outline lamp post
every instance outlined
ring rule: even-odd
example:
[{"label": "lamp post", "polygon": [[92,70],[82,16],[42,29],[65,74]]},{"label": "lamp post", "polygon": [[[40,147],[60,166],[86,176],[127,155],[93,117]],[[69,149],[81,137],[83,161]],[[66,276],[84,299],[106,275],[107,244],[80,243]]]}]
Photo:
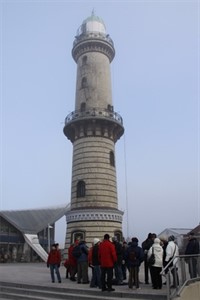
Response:
[{"label": "lamp post", "polygon": [[48,231],[47,232],[48,246],[48,254],[50,251],[50,229],[51,229],[54,227],[52,226],[48,223],[48,228],[47,226]]}]

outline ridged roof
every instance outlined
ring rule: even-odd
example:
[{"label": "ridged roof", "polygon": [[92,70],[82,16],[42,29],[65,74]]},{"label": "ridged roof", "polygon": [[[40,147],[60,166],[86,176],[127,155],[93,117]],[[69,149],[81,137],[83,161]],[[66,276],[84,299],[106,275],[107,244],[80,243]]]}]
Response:
[{"label": "ridged roof", "polygon": [[54,223],[62,217],[63,217],[68,210],[70,205],[69,204],[67,205],[63,205],[54,207],[42,208],[34,209],[20,210],[16,210],[0,211],[0,216],[7,220],[10,223],[20,231],[23,233],[37,233],[44,229],[49,225],[47,224],[52,224]]}]

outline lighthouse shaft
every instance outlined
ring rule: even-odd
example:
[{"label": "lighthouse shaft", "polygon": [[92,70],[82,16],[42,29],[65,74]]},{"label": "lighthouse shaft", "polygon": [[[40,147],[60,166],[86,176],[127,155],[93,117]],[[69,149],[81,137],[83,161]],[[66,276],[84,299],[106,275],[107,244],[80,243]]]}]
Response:
[{"label": "lighthouse shaft", "polygon": [[68,115],[65,120],[64,133],[68,139],[72,142],[73,146],[72,182],[71,191],[71,208],[67,215],[67,224],[66,245],[69,245],[75,238],[79,237],[83,238],[90,243],[94,237],[102,238],[104,233],[108,233],[111,235],[118,235],[120,240],[122,237],[122,212],[118,210],[115,156],[115,143],[123,134],[124,130],[121,116],[114,111],[112,99],[110,64],[115,54],[113,43],[109,36],[105,32],[105,25],[98,17],[92,16],[84,21],[73,44],[72,55],[77,65],[76,95],[75,100],[75,110]]}]

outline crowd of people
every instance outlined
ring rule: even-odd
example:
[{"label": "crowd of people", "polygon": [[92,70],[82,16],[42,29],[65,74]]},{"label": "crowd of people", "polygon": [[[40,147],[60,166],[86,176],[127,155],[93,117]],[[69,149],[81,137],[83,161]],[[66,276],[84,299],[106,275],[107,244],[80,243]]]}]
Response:
[{"label": "crowd of people", "polygon": [[[165,273],[170,272],[172,279],[171,287],[175,287],[179,285],[179,281],[177,263],[179,252],[179,248],[175,241],[175,237],[172,235],[167,238],[161,237],[159,239],[155,233],[149,233],[146,239],[142,243],[139,247],[139,242],[137,237],[133,237],[130,242],[126,242],[120,243],[116,236],[110,238],[109,234],[105,234],[103,240],[96,238],[93,239],[92,247],[88,248],[85,240],[76,240],[68,249],[68,257],[64,263],[66,270],[66,278],[75,281],[79,284],[88,284],[92,288],[96,287],[104,291],[114,291],[113,285],[120,285],[127,284],[124,281],[128,278],[128,286],[131,289],[140,289],[140,283],[139,276],[141,264],[144,262],[144,276],[145,284],[152,284],[152,289],[161,289],[164,283],[160,272],[164,269]],[[48,256],[47,265],[50,269],[51,279],[55,283],[55,273],[60,284],[61,278],[59,270],[61,263],[61,253],[59,248],[59,244],[53,244],[50,252]],[[199,243],[192,233],[188,236],[188,243],[185,252],[186,255],[199,254]],[[190,277],[193,278],[197,276],[197,259],[192,256],[192,264],[189,264]],[[92,270],[92,275],[89,281],[88,271],[90,267]],[[153,263],[150,264],[150,259],[153,255]]]}]

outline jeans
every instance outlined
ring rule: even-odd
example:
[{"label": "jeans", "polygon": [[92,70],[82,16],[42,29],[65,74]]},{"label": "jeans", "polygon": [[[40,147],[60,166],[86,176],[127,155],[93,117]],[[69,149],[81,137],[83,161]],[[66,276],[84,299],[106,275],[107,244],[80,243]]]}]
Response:
[{"label": "jeans", "polygon": [[122,266],[121,264],[116,263],[114,267],[115,275],[116,281],[117,279],[117,284],[119,284],[123,283],[123,279]]},{"label": "jeans", "polygon": [[51,264],[49,265],[50,267],[50,271],[52,282],[55,282],[54,270],[55,272],[56,273],[58,282],[61,282],[61,279],[58,265],[56,264]]},{"label": "jeans", "polygon": [[129,288],[133,288],[133,284],[134,286],[135,284],[136,288],[139,288],[139,266],[130,266],[129,273],[129,279],[128,284]]},{"label": "jeans", "polygon": [[101,280],[101,270],[99,265],[97,265],[93,267],[92,273],[92,277],[90,285],[90,287],[94,287],[98,286],[100,288],[102,287]]}]

